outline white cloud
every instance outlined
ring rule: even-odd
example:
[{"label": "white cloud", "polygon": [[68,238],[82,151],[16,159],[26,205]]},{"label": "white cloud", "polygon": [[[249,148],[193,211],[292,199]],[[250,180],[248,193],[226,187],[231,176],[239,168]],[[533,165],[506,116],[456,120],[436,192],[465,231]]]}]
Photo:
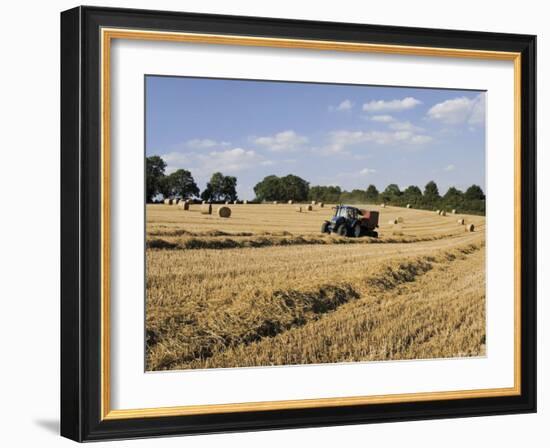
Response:
[{"label": "white cloud", "polygon": [[414,145],[420,145],[428,143],[429,143],[434,139],[430,136],[426,135],[415,135],[410,138],[409,144],[410,143]]},{"label": "white cloud", "polygon": [[419,145],[431,142],[433,137],[420,134],[416,134],[412,131],[406,130],[398,130],[394,131],[335,131],[330,134],[330,144],[324,148],[324,153],[339,153],[344,152],[347,147],[365,143],[372,143],[380,145],[390,145],[400,143],[404,144]]},{"label": "white cloud", "polygon": [[186,141],[184,144],[185,147],[193,149],[209,149],[217,147],[226,147],[231,146],[229,142],[222,141],[218,141],[211,139],[194,139]]},{"label": "white cloud", "polygon": [[267,166],[274,163],[262,157],[254,151],[237,147],[231,149],[206,152],[200,152],[183,154],[178,152],[173,152],[161,155],[167,164],[166,171],[168,174],[180,168],[184,168],[192,171],[193,175],[197,175],[200,178],[211,174],[216,171],[220,171],[226,174],[234,173],[251,168],[258,165]]},{"label": "white cloud", "polygon": [[444,171],[448,172],[453,171],[455,170],[455,166],[454,164],[451,164],[447,165],[444,169]]},{"label": "white cloud", "polygon": [[352,101],[348,99],[344,99],[338,106],[329,106],[329,110],[332,111],[348,111],[352,109],[354,105]]},{"label": "white cloud", "polygon": [[440,121],[443,123],[453,125],[467,123],[473,125],[479,125],[484,123],[485,119],[485,94],[480,94],[474,98],[459,97],[441,102],[436,104],[428,110],[427,114],[429,118]]},{"label": "white cloud", "polygon": [[483,125],[485,122],[486,105],[485,104],[485,94],[480,94],[476,99],[472,108],[472,112],[469,118],[468,123],[474,125]]},{"label": "white cloud", "polygon": [[228,150],[220,151],[213,151],[206,155],[199,155],[198,158],[201,162],[202,167],[211,171],[211,172],[218,171],[232,173],[248,169],[262,162],[262,158],[257,155],[254,150],[248,150],[239,147]]},{"label": "white cloud", "polygon": [[307,137],[298,134],[292,130],[288,130],[272,135],[274,136],[267,136],[254,138],[253,141],[256,145],[262,146],[272,151],[293,151],[308,142]]},{"label": "white cloud", "polygon": [[422,132],[425,130],[422,128],[414,125],[408,121],[397,121],[390,123],[388,126],[390,129],[404,131],[418,132]]},{"label": "white cloud", "polygon": [[387,101],[383,100],[373,100],[367,103],[363,104],[363,110],[370,113],[383,112],[397,112],[413,108],[421,103],[421,101],[412,97],[406,97],[406,98]]},{"label": "white cloud", "polygon": [[371,117],[370,116],[370,120],[377,122],[387,123],[395,121],[394,120],[394,118],[390,115],[375,115]]},{"label": "white cloud", "polygon": [[360,170],[359,174],[365,176],[375,173],[376,173],[376,171],[375,169],[365,168],[361,170]]},{"label": "white cloud", "polygon": [[190,157],[185,154],[177,152],[169,152],[171,153],[162,154],[160,157],[165,161],[167,165],[166,170],[167,174],[169,174],[177,169],[185,167],[189,165],[190,161]]}]

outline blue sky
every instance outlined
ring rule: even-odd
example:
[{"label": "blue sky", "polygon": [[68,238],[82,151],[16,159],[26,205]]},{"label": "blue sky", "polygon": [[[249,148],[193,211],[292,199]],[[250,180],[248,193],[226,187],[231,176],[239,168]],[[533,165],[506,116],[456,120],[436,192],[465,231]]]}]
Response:
[{"label": "blue sky", "polygon": [[338,185],[347,190],[356,188],[365,189],[372,183],[381,191],[390,183],[396,183],[403,189],[410,185],[418,185],[421,189],[430,180],[436,181],[442,194],[452,185],[463,190],[475,182],[485,190],[485,93],[473,91],[259,81],[146,76],[146,155],[161,155],[167,163],[167,173],[182,168],[190,170],[202,191],[213,171],[238,177],[237,191],[241,200],[254,198],[253,186],[267,175],[295,174],[309,181],[311,185]]}]

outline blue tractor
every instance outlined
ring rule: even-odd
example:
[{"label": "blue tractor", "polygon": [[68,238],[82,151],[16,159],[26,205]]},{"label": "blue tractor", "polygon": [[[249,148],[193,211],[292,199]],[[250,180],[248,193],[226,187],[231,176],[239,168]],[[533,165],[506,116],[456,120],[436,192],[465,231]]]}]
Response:
[{"label": "blue tractor", "polygon": [[341,236],[358,237],[365,236],[378,237],[378,233],[376,230],[378,227],[379,215],[379,211],[371,211],[359,209],[348,205],[338,205],[333,208],[334,214],[330,221],[326,221],[321,225],[321,233],[334,233]]}]

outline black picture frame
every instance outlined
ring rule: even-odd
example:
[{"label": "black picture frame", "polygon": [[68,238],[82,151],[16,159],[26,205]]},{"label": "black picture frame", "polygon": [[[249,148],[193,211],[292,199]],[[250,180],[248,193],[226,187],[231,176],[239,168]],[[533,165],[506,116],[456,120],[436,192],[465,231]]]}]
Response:
[{"label": "black picture frame", "polygon": [[[61,13],[61,355],[61,436],[80,441],[291,428],[536,412],[536,61],[536,36],[526,35],[416,28],[249,17],[91,7],[78,7]],[[521,330],[521,395],[511,396],[312,408],[105,420],[101,418],[101,267],[100,100],[101,96],[100,31],[103,27],[312,40],[512,52],[521,53],[521,304],[520,312]]]}]

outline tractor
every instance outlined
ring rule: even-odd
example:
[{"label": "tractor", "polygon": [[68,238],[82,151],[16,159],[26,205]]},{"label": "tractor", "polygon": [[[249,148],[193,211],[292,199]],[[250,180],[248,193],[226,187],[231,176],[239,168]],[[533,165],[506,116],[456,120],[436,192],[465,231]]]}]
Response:
[{"label": "tractor", "polygon": [[334,233],[341,236],[359,237],[364,236],[378,237],[378,233],[375,229],[378,227],[379,215],[379,211],[371,211],[359,209],[348,205],[338,205],[333,208],[334,214],[330,221],[323,222],[321,229],[321,233]]}]

